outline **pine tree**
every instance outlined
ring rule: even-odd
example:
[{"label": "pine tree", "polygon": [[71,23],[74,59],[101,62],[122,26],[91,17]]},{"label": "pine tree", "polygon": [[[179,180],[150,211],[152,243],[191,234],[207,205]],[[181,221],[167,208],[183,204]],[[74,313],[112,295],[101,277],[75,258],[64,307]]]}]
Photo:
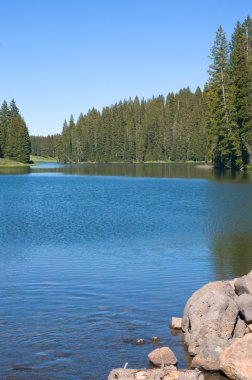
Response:
[{"label": "pine tree", "polygon": [[235,129],[237,147],[236,151],[238,152],[236,160],[236,166],[242,168],[246,168],[249,160],[249,148],[248,139],[249,125],[252,113],[251,104],[251,75],[248,64],[247,55],[248,54],[246,36],[240,23],[238,21],[233,35],[232,36],[230,62],[230,79],[232,94],[232,115],[231,113],[232,120],[236,128]]},{"label": "pine tree", "polygon": [[18,117],[11,118],[10,123],[8,127],[7,141],[6,152],[6,157],[10,158],[10,159],[24,163],[28,163],[30,159],[31,147],[29,135],[27,127],[25,122],[20,116],[16,116]]},{"label": "pine tree", "polygon": [[7,135],[7,131],[9,120],[10,114],[8,105],[6,101],[4,101],[1,107],[0,112],[0,157],[4,157],[6,149]]},{"label": "pine tree", "polygon": [[213,47],[211,53],[212,64],[210,66],[209,73],[210,77],[205,87],[205,95],[207,110],[206,116],[207,118],[207,125],[209,137],[209,153],[215,167],[218,168],[235,168],[239,166],[242,154],[239,145],[238,137],[236,133],[236,127],[233,123],[231,116],[232,108],[231,93],[228,73],[229,57],[229,46],[224,32],[221,26],[220,26],[217,31]]},{"label": "pine tree", "polygon": [[252,95],[251,97],[252,91],[252,20],[248,15],[247,17],[243,23],[242,26],[243,33],[245,38],[246,52],[246,58],[247,70],[248,78],[247,87],[249,94],[247,97],[247,106],[248,112],[246,124],[246,125],[248,133],[247,139],[248,137],[249,151],[251,157],[252,147]]}]

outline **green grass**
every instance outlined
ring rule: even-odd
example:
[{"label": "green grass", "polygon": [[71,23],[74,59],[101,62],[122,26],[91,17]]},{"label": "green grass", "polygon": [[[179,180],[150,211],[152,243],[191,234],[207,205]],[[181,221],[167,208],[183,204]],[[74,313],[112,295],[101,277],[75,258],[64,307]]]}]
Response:
[{"label": "green grass", "polygon": [[13,160],[0,158],[0,167],[16,167],[25,166],[29,166],[29,164],[25,164],[20,162],[14,161]]},{"label": "green grass", "polygon": [[57,159],[55,158],[50,157],[36,156],[31,155],[30,158],[31,161],[36,162],[57,162]]},{"label": "green grass", "polygon": [[55,158],[48,157],[34,156],[30,156],[31,163],[26,164],[8,159],[6,158],[0,158],[0,167],[7,167],[5,168],[11,167],[15,167],[30,166],[36,164],[34,163],[43,162],[57,162],[57,159]]}]

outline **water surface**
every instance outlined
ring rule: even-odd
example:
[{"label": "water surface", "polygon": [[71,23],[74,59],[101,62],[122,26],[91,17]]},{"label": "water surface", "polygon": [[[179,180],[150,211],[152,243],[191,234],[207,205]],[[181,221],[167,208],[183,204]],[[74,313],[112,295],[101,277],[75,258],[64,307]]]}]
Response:
[{"label": "water surface", "polygon": [[[150,342],[153,335],[160,337],[160,345],[168,345],[175,351],[181,368],[189,364],[180,336],[172,336],[169,327],[170,317],[182,315],[184,304],[191,293],[208,281],[239,276],[252,269],[252,184],[250,174],[216,174],[212,170],[199,169],[192,165],[177,164],[123,165],[93,165],[65,166],[49,163],[38,167],[13,169],[1,169],[0,182],[1,223],[0,228],[0,287],[1,297],[0,320],[0,379],[106,379],[111,368],[129,363],[129,368],[148,366],[147,354],[156,346]],[[146,343],[140,346],[135,343],[140,337]]]}]

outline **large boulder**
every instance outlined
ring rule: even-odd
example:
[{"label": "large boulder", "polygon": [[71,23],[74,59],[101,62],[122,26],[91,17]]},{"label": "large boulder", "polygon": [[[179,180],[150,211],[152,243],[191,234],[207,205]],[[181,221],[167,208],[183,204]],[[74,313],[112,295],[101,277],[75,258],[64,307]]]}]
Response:
[{"label": "large boulder", "polygon": [[220,354],[224,349],[230,345],[231,340],[227,340],[214,336],[207,336],[202,343],[199,352],[193,359],[191,365],[193,368],[197,368],[202,369],[208,371],[219,371],[220,367]]},{"label": "large boulder", "polygon": [[242,338],[234,340],[232,344],[223,351],[220,355],[220,368],[230,379],[239,380],[252,380],[252,334],[247,334]]},{"label": "large boulder", "polygon": [[207,284],[193,294],[186,305],[182,322],[182,328],[185,334],[185,342],[188,346],[189,354],[194,356],[199,352],[201,344],[207,336],[212,335],[226,340],[231,339],[236,325],[238,314],[238,307],[235,301],[236,295],[232,286],[228,281],[219,281]]},{"label": "large boulder", "polygon": [[239,310],[242,316],[247,324],[251,324],[252,322],[252,295],[245,293],[237,297],[236,301],[239,308]]},{"label": "large boulder", "polygon": [[238,296],[242,295],[243,294],[248,294],[252,295],[252,270],[249,274],[236,279],[234,282],[235,291]]},{"label": "large boulder", "polygon": [[163,366],[167,366],[176,365],[177,363],[177,359],[175,355],[172,350],[168,347],[161,347],[163,348],[156,349],[151,352],[148,356],[150,362],[156,366],[160,367]]}]

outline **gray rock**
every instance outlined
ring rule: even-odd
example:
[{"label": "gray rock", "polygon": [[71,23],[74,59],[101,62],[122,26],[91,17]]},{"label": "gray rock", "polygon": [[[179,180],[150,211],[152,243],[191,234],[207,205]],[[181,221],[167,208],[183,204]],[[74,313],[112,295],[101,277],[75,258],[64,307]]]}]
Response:
[{"label": "gray rock", "polygon": [[199,352],[201,344],[207,336],[212,335],[226,340],[232,338],[238,314],[238,308],[235,301],[236,296],[234,290],[228,281],[221,282],[215,282],[207,284],[193,294],[186,305],[182,322],[182,328],[185,333],[185,342],[188,346],[189,355],[195,355]]},{"label": "gray rock", "polygon": [[234,283],[235,291],[238,296],[242,295],[243,294],[248,294],[252,295],[252,272],[249,273],[249,274],[242,277],[236,279]]},{"label": "gray rock", "polygon": [[175,355],[172,350],[168,347],[161,347],[163,348],[156,349],[151,352],[148,356],[150,362],[156,366],[161,367],[161,366],[165,366],[176,365],[177,363],[177,359]]},{"label": "gray rock", "polygon": [[231,345],[224,350],[220,355],[220,368],[230,379],[239,380],[252,380],[252,334],[247,334],[242,338],[234,340]]},{"label": "gray rock", "polygon": [[239,317],[238,317],[233,333],[233,338],[240,338],[244,336],[246,332],[246,328],[247,326],[245,322]]},{"label": "gray rock", "polygon": [[215,336],[207,336],[203,341],[200,347],[199,353],[193,358],[191,365],[193,368],[197,368],[202,369],[208,371],[219,371],[220,367],[220,354],[224,349],[230,345],[231,340],[227,340],[219,338]]},{"label": "gray rock", "polygon": [[237,297],[236,301],[240,312],[242,316],[247,324],[251,324],[252,322],[252,295],[245,293],[238,297]]}]

